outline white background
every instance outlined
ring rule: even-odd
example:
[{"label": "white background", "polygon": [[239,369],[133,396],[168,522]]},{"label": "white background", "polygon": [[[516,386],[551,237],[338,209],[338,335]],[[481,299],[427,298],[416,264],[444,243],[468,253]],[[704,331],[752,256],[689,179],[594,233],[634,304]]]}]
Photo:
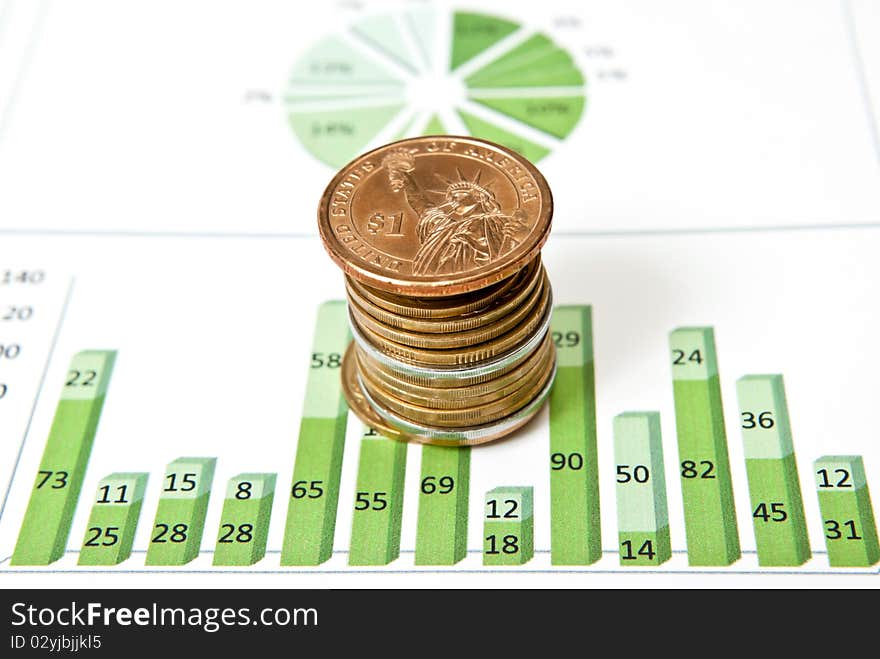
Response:
[{"label": "white background", "polygon": [[[624,410],[657,409],[662,415],[673,547],[685,549],[667,348],[667,331],[682,325],[715,325],[740,534],[744,550],[755,549],[733,383],[745,373],[782,372],[785,378],[813,551],[823,551],[821,520],[811,479],[811,461],[827,452],[864,455],[870,488],[880,497],[880,453],[876,442],[877,286],[880,276],[880,163],[871,107],[878,94],[877,21],[871,2],[593,3],[576,11],[582,27],[551,33],[578,54],[588,45],[610,45],[628,77],[622,82],[595,82],[586,58],[588,107],[578,128],[541,165],[558,201],[553,234],[544,253],[558,303],[589,303],[594,307],[604,559],[577,575],[554,573],[544,552],[525,567],[483,573],[476,552],[449,573],[415,572],[411,552],[376,573],[349,570],[342,552],[318,570],[279,570],[276,552],[244,576],[211,569],[208,552],[178,573],[142,574],[143,553],[107,573],[78,571],[75,551],[53,566],[60,574],[1,569],[6,583],[131,585],[542,586],[875,585],[878,579],[829,570],[821,553],[794,576],[758,570],[752,553],[730,568],[691,573],[680,553],[658,574],[622,575],[617,565],[611,418]],[[254,107],[241,99],[248,89],[279,90],[288,68],[312,38],[342,28],[344,11],[290,3],[51,2],[26,25],[38,38],[0,105],[0,268],[43,268],[49,275],[41,287],[0,288],[2,304],[33,304],[38,311],[30,325],[0,325],[0,342],[18,340],[26,349],[19,360],[0,365],[0,377],[15,385],[0,411],[0,495],[12,473],[36,395],[40,392],[0,524],[0,561],[10,555],[69,359],[79,349],[117,349],[119,354],[69,544],[79,547],[97,480],[111,471],[151,472],[135,549],[145,549],[164,464],[183,454],[219,457],[203,547],[212,548],[226,479],[245,470],[279,472],[269,549],[279,550],[316,306],[344,294],[340,274],[324,253],[314,231],[314,206],[332,172],[301,149],[277,105]],[[547,412],[509,442],[473,450],[469,547],[480,548],[482,493],[501,483],[535,486],[535,549],[549,550]],[[348,548],[360,423],[350,418],[335,540],[337,551]],[[410,448],[401,547],[414,547],[420,449]],[[502,13],[539,28],[553,23],[545,4],[507,3]],[[564,16],[576,7],[550,3]]]}]

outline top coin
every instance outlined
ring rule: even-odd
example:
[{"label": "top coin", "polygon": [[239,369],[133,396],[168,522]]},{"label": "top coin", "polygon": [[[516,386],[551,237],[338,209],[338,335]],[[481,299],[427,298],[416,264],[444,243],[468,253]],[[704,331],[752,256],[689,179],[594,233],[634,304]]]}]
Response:
[{"label": "top coin", "polygon": [[322,242],[334,261],[353,278],[379,289],[410,296],[450,296],[481,289],[508,277],[534,259],[549,235],[552,213],[552,194],[543,176],[528,160],[503,146],[471,137],[427,136],[394,142],[360,156],[337,173],[323,194],[317,214]]}]

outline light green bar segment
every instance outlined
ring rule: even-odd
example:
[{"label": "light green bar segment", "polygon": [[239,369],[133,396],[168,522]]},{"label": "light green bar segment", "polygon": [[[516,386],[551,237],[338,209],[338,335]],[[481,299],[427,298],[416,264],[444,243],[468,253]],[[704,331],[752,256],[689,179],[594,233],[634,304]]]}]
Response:
[{"label": "light green bar segment", "polygon": [[713,328],[709,327],[680,328],[673,331],[670,335],[670,347],[672,354],[674,380],[705,380],[718,373],[716,353]]},{"label": "light green bar segment", "polygon": [[689,564],[711,566],[728,565],[739,559],[741,554],[737,525],[713,330],[709,328],[681,328],[670,333],[670,343],[681,480]]},{"label": "light green bar segment", "polygon": [[590,306],[561,306],[554,308],[551,327],[557,348],[557,372],[550,398],[550,444],[551,562],[556,565],[585,565],[601,559],[601,538],[596,420],[595,379],[594,373],[591,310]]},{"label": "light green bar segment", "polygon": [[276,475],[269,473],[244,473],[231,478],[228,483],[221,518],[213,560],[213,565],[240,566],[253,565],[262,559],[265,555],[276,481]]},{"label": "light green bar segment", "polygon": [[[575,367],[582,368],[593,363],[594,357],[592,339],[591,306],[585,305],[565,305],[554,307],[552,318],[551,331],[557,334],[557,366],[562,367]],[[574,332],[576,336],[567,336],[569,332]]]},{"label": "light green bar segment", "polygon": [[470,447],[449,447],[425,445],[422,450],[421,474],[415,557],[415,565],[453,565],[465,558],[467,547],[468,506],[470,467]]},{"label": "light green bar segment", "polygon": [[102,479],[99,483],[79,557],[78,564],[100,566],[117,565],[130,557],[149,474],[143,473],[113,473]]},{"label": "light green bar segment", "polygon": [[163,491],[159,501],[146,557],[146,565],[184,565],[197,557],[200,549],[216,462],[216,458],[197,458],[187,457],[177,459],[167,466],[163,483]]},{"label": "light green bar segment", "polygon": [[668,526],[668,516],[660,422],[660,415],[656,412],[629,412],[618,415],[614,420],[614,447],[617,476],[616,480],[618,531],[656,531]]},{"label": "light green bar segment", "polygon": [[827,455],[815,461],[816,468],[814,475],[816,485],[818,490],[852,490],[865,486],[867,482],[862,456],[837,455]]},{"label": "light green bar segment", "polygon": [[285,566],[304,565],[318,565],[329,559],[332,554],[335,533],[341,471],[348,415],[348,408],[341,388],[340,369],[328,355],[343,355],[350,340],[346,307],[344,301],[331,301],[322,304],[318,311],[311,357],[320,356],[318,360],[311,360],[306,389],[306,399],[298,440],[282,548],[281,564]]},{"label": "light green bar segment", "polygon": [[764,566],[795,566],[803,564],[812,556],[809,542],[782,375],[777,374],[743,376],[737,382],[741,433],[743,439],[752,515],[759,565]]},{"label": "light green bar segment", "polygon": [[149,474],[138,472],[129,473],[125,472],[115,472],[102,479],[99,483],[94,503],[103,507],[126,506],[133,502],[144,499]]},{"label": "light green bar segment", "polygon": [[510,565],[522,565],[533,558],[534,546],[533,487],[501,486],[486,493],[484,514],[483,564],[495,566]]},{"label": "light green bar segment", "polygon": [[485,511],[486,521],[506,521],[530,518],[533,514],[533,488],[524,486],[502,486],[495,488],[487,493]]},{"label": "light green bar segment", "polygon": [[782,375],[776,374],[748,375],[737,380],[737,394],[738,398],[745,459],[763,459],[782,458],[794,452],[789,418]]},{"label": "light green bar segment", "polygon": [[212,486],[214,471],[216,464],[216,458],[182,457],[169,464],[166,470],[163,482],[161,499],[194,499],[209,494]]},{"label": "light green bar segment", "polygon": [[873,565],[880,561],[880,544],[869,489],[865,480],[863,461],[860,456],[825,456],[816,460],[814,467],[816,477],[819,502],[829,563],[833,567],[865,567]]},{"label": "light green bar segment", "polygon": [[390,440],[367,428],[361,442],[349,555],[349,565],[385,565],[399,557],[404,481],[405,476],[407,447],[406,443]]},{"label": "light green bar segment", "polygon": [[72,360],[60,398],[64,400],[96,400],[106,395],[116,356],[116,351],[84,351],[77,354]]},{"label": "light green bar segment", "polygon": [[348,323],[347,307],[345,301],[336,300],[323,303],[319,308],[317,316],[302,416],[306,418],[326,418],[335,419],[347,413],[347,407],[340,383],[340,367],[342,357],[351,338]]},{"label": "light green bar segment", "polygon": [[83,351],[74,356],[65,378],[60,400],[58,404],[11,561],[11,565],[48,565],[63,556],[69,537],[74,514],[82,486],[116,356],[116,351]]},{"label": "light green bar segment", "polygon": [[266,496],[274,496],[277,478],[275,473],[243,473],[229,479],[227,485],[224,500],[234,499],[239,500],[255,500],[260,499]]}]

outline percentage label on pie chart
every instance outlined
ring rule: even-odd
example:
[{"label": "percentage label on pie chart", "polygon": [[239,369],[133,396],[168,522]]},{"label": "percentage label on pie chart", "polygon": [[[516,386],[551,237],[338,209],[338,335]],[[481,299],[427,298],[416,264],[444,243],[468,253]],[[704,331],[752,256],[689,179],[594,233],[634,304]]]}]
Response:
[{"label": "percentage label on pie chart", "polygon": [[367,16],[338,34],[327,35],[306,49],[295,63],[284,91],[284,107],[289,124],[304,147],[322,162],[337,168],[371,147],[409,136],[439,134],[468,134],[488,139],[516,150],[534,162],[552,152],[577,126],[585,107],[585,77],[569,52],[546,34],[505,18],[464,11],[442,14],[426,8],[399,13]]}]

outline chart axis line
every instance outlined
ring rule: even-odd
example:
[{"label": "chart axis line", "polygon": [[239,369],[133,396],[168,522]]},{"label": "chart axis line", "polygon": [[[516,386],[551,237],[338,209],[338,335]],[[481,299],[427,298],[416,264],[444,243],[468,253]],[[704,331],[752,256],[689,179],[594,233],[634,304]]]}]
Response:
[{"label": "chart axis line", "polygon": [[7,488],[0,509],[0,522],[2,520],[20,462],[24,447],[27,440],[38,403],[43,390],[48,371],[60,334],[61,328],[67,313],[75,282],[75,277],[71,277],[65,297],[44,367],[40,379],[22,439],[15,459]]},{"label": "chart axis line", "polygon": [[[388,569],[378,565],[375,569],[352,568],[326,569],[308,568],[254,569],[250,570],[234,569],[153,569],[144,568],[110,569],[2,569],[0,574],[160,574],[213,575],[221,574],[242,575],[310,575],[382,574],[401,575],[432,574],[521,574],[544,575],[561,574],[565,575],[580,574],[646,575],[657,576],[686,575],[739,576],[846,576],[864,577],[880,576],[880,568],[857,570],[825,570],[813,571],[801,569],[750,569],[746,570],[726,569],[685,569],[627,568],[614,567],[606,569],[585,567],[523,568],[515,566],[487,569],[480,567],[474,568],[432,569],[429,565],[422,569]],[[617,549],[602,549],[603,556],[618,556]],[[533,550],[535,554],[550,555],[550,549]],[[481,549],[467,549],[469,555],[483,554]],[[334,550],[333,555],[348,555],[348,550]],[[688,553],[684,550],[673,550],[671,554],[682,556]],[[758,553],[754,550],[744,550],[741,554],[753,556]],[[401,549],[400,554],[415,554],[413,549]],[[146,550],[133,550],[132,555],[146,555]],[[280,555],[280,550],[267,550],[266,555]],[[212,550],[200,550],[199,555],[212,555]],[[813,551],[814,556],[828,555],[826,551]],[[75,554],[79,551],[67,549],[64,554]],[[9,556],[0,563],[8,562]]]}]

